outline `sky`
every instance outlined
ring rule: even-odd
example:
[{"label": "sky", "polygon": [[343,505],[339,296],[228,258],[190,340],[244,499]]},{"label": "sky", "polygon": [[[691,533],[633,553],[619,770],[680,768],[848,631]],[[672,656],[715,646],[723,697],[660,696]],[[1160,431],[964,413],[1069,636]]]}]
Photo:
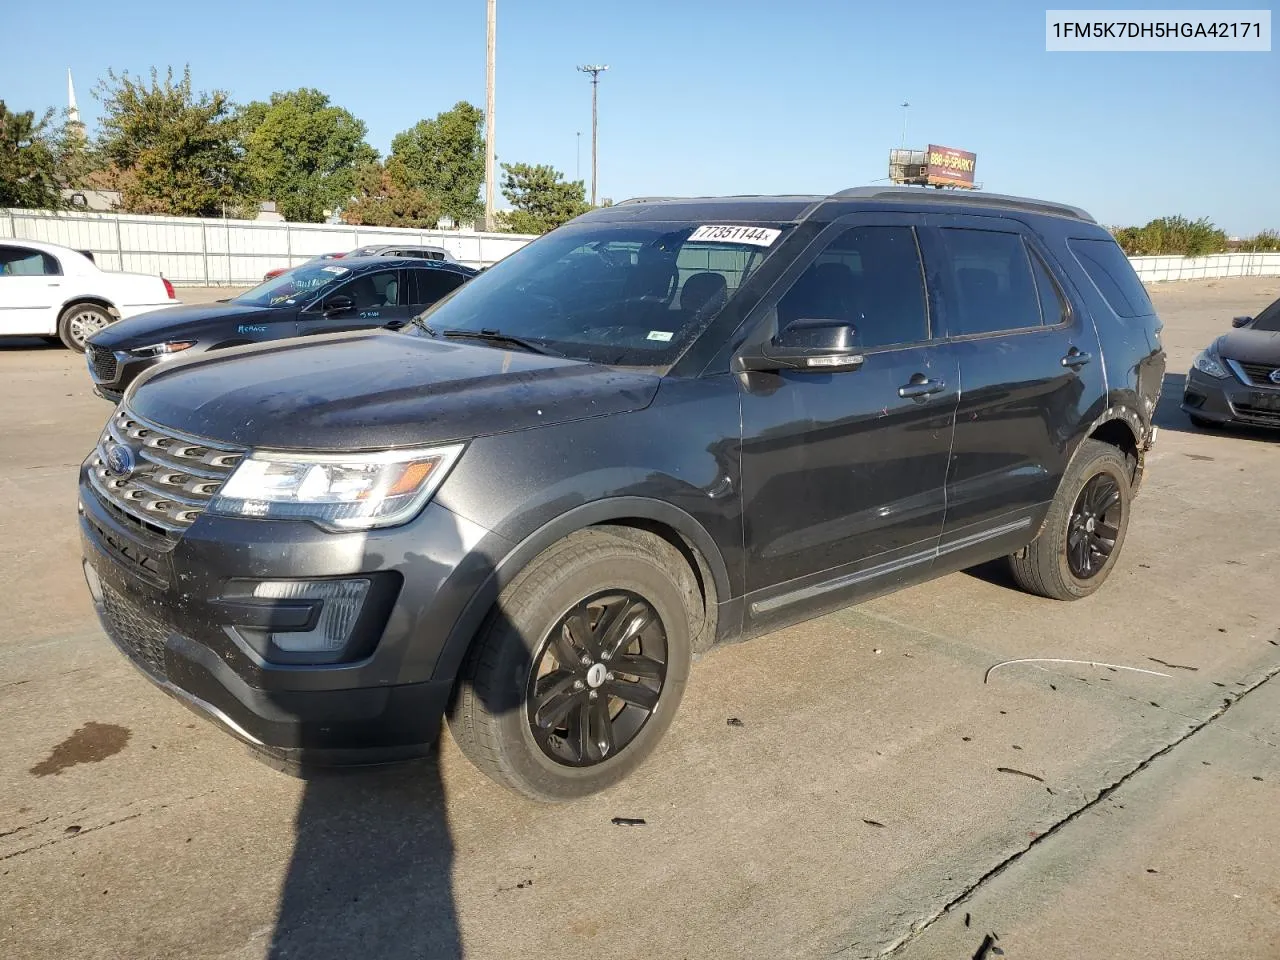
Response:
[{"label": "sky", "polygon": [[[496,148],[499,162],[548,163],[590,188],[591,90],[577,64],[609,64],[599,86],[599,197],[757,193],[824,193],[886,179],[889,149],[902,146],[904,113],[909,147],[942,144],[977,153],[976,177],[986,190],[1075,203],[1108,225],[1140,224],[1160,215],[1206,216],[1235,236],[1280,226],[1280,44],[1268,53],[1046,53],[1044,6],[1026,2],[919,0],[886,4],[843,0],[647,0],[623,4],[610,0],[497,0]],[[224,0],[216,5],[154,0],[60,0],[57,44],[4,42],[0,66],[0,97],[17,110],[65,106],[66,68],[72,68],[83,118],[93,131],[99,105],[90,90],[108,68],[136,73],[189,63],[197,89],[226,89],[237,103],[266,98],[276,90],[315,86],[367,123],[369,143],[385,153],[394,134],[465,99],[483,108],[485,95],[485,0],[421,0],[406,4]],[[47,7],[17,3],[1,20],[9,37],[48,37]],[[1199,1],[1194,9],[1239,8],[1248,4]]]}]

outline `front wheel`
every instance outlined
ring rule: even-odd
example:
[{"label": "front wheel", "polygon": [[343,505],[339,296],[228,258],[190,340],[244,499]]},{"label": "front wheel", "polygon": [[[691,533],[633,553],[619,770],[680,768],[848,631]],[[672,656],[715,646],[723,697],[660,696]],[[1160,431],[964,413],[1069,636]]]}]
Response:
[{"label": "front wheel", "polygon": [[84,353],[88,339],[112,322],[112,317],[104,308],[91,304],[73,304],[63,311],[58,322],[58,337],[67,348],[79,353]]},{"label": "front wheel", "polygon": [[1058,600],[1077,600],[1095,592],[1112,572],[1126,536],[1132,495],[1130,462],[1118,448],[1096,440],[1086,439],[1067,470],[1038,537],[1020,554],[1009,558],[1012,576],[1019,587],[1031,593]]},{"label": "front wheel", "polygon": [[564,801],[596,792],[623,780],[651,753],[673,719],[688,677],[693,635],[703,616],[701,596],[688,565],[676,549],[652,534],[615,534],[603,527],[576,532],[545,551],[505,589],[465,661],[450,710],[449,726],[462,751],[484,773],[505,786],[539,801]]}]

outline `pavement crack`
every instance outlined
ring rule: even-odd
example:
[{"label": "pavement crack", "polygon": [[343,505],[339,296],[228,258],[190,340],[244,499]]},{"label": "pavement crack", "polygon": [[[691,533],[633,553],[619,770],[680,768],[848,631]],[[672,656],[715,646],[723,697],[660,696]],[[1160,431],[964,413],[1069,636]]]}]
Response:
[{"label": "pavement crack", "polygon": [[8,837],[13,835],[40,825],[46,822],[51,818],[47,816],[31,823],[21,825],[8,830],[0,831],[0,838]]},{"label": "pavement crack", "polygon": [[1185,733],[1148,756],[1124,774],[1099,790],[1093,798],[1063,817],[966,886],[947,902],[926,916],[913,922],[909,931],[874,954],[858,958],[858,960],[879,960],[895,955],[917,939],[930,927],[957,907],[969,900],[984,886],[1021,860],[1025,855],[1105,800],[1119,788],[1148,768],[1153,762],[1166,755],[1227,713],[1233,706],[1280,674],[1280,664],[1265,672],[1261,678],[1232,697],[1223,698],[1219,706],[1203,720],[1197,722]]}]

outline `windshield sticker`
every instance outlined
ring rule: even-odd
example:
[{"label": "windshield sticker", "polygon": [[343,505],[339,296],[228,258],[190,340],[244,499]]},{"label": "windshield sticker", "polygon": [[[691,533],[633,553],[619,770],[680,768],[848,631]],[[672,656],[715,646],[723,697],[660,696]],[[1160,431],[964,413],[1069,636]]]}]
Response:
[{"label": "windshield sticker", "polygon": [[674,332],[654,330],[648,333],[647,340],[656,341],[667,342],[671,340]]},{"label": "windshield sticker", "polygon": [[349,272],[349,268],[334,266],[326,266],[321,268],[323,271],[339,275]]},{"label": "windshield sticker", "polygon": [[744,226],[722,225],[701,225],[691,234],[687,242],[715,242],[748,244],[765,247],[770,246],[782,232],[778,229]]}]

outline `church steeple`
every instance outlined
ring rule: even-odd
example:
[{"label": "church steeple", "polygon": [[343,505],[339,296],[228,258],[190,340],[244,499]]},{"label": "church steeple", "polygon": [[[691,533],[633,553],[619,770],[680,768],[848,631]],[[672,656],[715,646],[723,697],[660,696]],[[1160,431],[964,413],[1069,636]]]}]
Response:
[{"label": "church steeple", "polygon": [[74,89],[71,69],[68,67],[67,76],[68,110],[68,124],[74,126],[82,131],[83,127],[80,117]]}]

